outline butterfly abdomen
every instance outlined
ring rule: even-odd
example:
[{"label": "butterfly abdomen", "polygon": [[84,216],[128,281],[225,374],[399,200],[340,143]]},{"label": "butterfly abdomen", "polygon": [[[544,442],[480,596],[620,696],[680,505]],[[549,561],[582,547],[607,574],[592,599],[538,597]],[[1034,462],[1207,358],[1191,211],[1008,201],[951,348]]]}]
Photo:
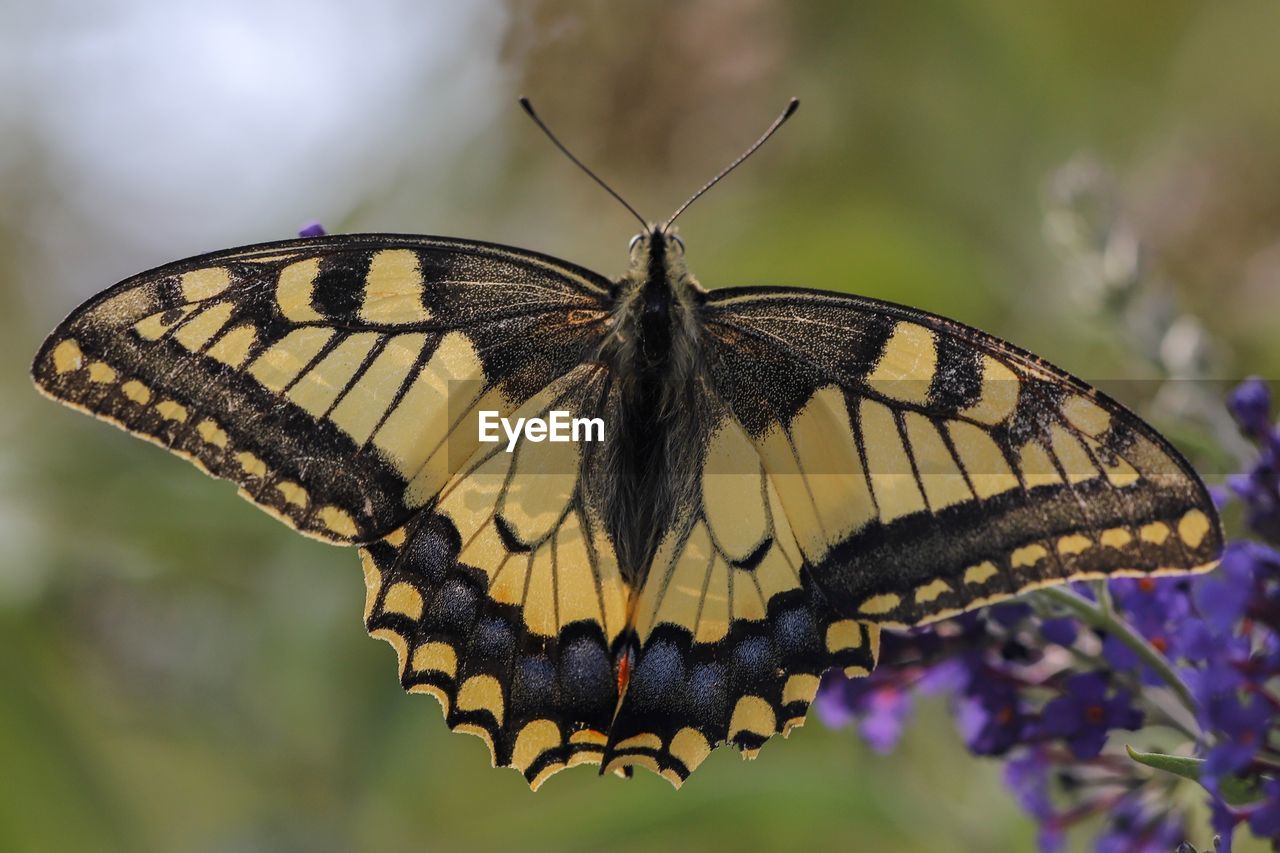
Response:
[{"label": "butterfly abdomen", "polygon": [[642,235],[630,272],[620,281],[615,309],[616,333],[606,342],[601,355],[613,378],[613,418],[607,418],[603,479],[607,485],[601,496],[607,527],[616,544],[623,573],[636,583],[642,581],[663,534],[680,514],[680,508],[695,499],[701,387],[698,379],[701,357],[697,318],[688,287],[689,279],[677,246],[661,233]]}]

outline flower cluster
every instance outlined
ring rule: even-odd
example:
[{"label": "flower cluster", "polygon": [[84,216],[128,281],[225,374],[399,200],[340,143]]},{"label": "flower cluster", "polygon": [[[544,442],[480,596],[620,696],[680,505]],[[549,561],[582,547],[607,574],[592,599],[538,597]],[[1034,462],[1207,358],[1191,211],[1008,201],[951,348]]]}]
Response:
[{"label": "flower cluster", "polygon": [[[1256,836],[1280,845],[1280,549],[1280,427],[1273,422],[1268,387],[1256,378],[1237,387],[1228,403],[1240,430],[1258,450],[1250,470],[1230,479],[1220,502],[1239,502],[1254,538],[1229,542],[1219,569],[1203,576],[1130,579],[1039,592],[1026,599],[922,629],[885,636],[881,665],[870,677],[852,680],[829,674],[816,700],[819,713],[830,726],[854,725],[875,750],[890,751],[903,733],[918,695],[947,695],[957,728],[972,753],[1004,759],[1007,784],[1022,806],[1038,821],[1041,850],[1061,850],[1069,829],[1089,819],[1104,825],[1094,847],[1101,852],[1194,850],[1184,838],[1208,838],[1210,829],[1193,825],[1184,808],[1198,798],[1184,795],[1197,783],[1207,792],[1217,851],[1230,851],[1233,833],[1244,824]],[[1129,742],[1158,744],[1158,752],[1124,752],[1117,748]],[[1141,732],[1112,738],[1115,732]]]}]

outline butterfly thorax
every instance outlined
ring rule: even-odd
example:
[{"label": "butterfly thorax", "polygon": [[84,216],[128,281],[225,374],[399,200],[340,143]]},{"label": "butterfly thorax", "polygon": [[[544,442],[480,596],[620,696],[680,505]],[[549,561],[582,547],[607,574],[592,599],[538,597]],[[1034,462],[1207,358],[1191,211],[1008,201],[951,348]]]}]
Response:
[{"label": "butterfly thorax", "polygon": [[622,571],[638,586],[664,533],[668,532],[680,506],[686,505],[695,493],[700,420],[702,360],[698,309],[705,295],[684,264],[683,247],[674,236],[655,229],[633,240],[630,270],[616,283],[612,333],[602,347],[601,360],[610,367],[615,415],[608,420],[600,499],[606,525],[617,546]]}]

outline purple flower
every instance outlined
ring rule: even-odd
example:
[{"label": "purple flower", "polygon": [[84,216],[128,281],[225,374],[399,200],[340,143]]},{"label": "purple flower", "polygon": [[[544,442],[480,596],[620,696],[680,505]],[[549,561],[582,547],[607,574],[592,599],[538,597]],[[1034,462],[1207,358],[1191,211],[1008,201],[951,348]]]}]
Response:
[{"label": "purple flower", "polygon": [[1049,794],[1049,776],[1052,766],[1044,750],[1033,748],[1009,760],[1006,765],[1004,775],[1006,785],[1019,803],[1040,825],[1038,840],[1041,853],[1055,853],[1063,848],[1065,839]]},{"label": "purple flower", "polygon": [[1246,504],[1246,521],[1250,528],[1267,541],[1280,544],[1280,473],[1274,464],[1268,464],[1264,457],[1248,474],[1228,477],[1228,485]]},{"label": "purple flower", "polygon": [[1182,820],[1173,812],[1155,813],[1150,811],[1147,803],[1137,795],[1131,794],[1124,798],[1111,810],[1105,830],[1095,844],[1095,853],[1168,853],[1176,848],[1186,837]]},{"label": "purple flower", "polygon": [[1129,646],[1112,635],[1106,635],[1102,641],[1102,652],[1104,658],[1113,670],[1130,670],[1140,668],[1141,660],[1136,652]]},{"label": "purple flower", "polygon": [[1015,687],[1001,680],[979,677],[974,679],[968,692],[957,700],[955,710],[957,727],[970,750],[979,755],[1002,755],[1023,741],[1031,722],[1027,714],[1024,702]]},{"label": "purple flower", "polygon": [[1264,800],[1250,812],[1248,819],[1249,827],[1260,838],[1280,839],[1280,780],[1268,779],[1262,785]]},{"label": "purple flower", "polygon": [[1014,628],[1021,622],[1031,616],[1032,610],[1028,605],[1018,602],[1013,602],[991,607],[986,616],[992,621],[1006,628]]},{"label": "purple flower", "polygon": [[1211,730],[1218,724],[1220,714],[1229,713],[1228,705],[1238,702],[1238,693],[1247,686],[1239,665],[1249,658],[1249,638],[1234,636],[1229,637],[1210,637],[1206,644],[1205,654],[1200,661],[1200,666],[1183,670],[1182,675],[1200,707],[1199,717],[1202,724]]},{"label": "purple flower", "polygon": [[1193,587],[1193,597],[1199,614],[1214,631],[1223,634],[1228,634],[1244,615],[1254,590],[1254,568],[1264,560],[1262,552],[1270,550],[1254,542],[1232,542],[1227,545],[1219,569],[1213,573],[1197,579]]},{"label": "purple flower", "polygon": [[1229,405],[1242,433],[1259,446],[1259,458],[1249,471],[1228,478],[1228,487],[1246,504],[1246,520],[1251,529],[1269,542],[1280,544],[1280,427],[1270,423],[1270,393],[1267,385],[1255,377],[1247,380],[1235,389],[1230,398]]},{"label": "purple flower", "polygon": [[1245,769],[1264,745],[1274,711],[1260,698],[1251,695],[1246,703],[1234,695],[1218,696],[1205,716],[1212,720],[1212,727],[1219,740],[1208,752],[1201,776],[1208,788],[1214,789],[1223,776],[1239,773]]},{"label": "purple flower", "polygon": [[824,678],[815,702],[819,716],[828,727],[837,728],[856,724],[861,735],[874,750],[883,754],[891,752],[897,743],[913,708],[912,693],[901,686],[882,677],[849,679],[834,671]]},{"label": "purple flower", "polygon": [[1274,544],[1280,544],[1280,426],[1266,430],[1264,435],[1254,437],[1260,448],[1259,456],[1253,467],[1246,473],[1229,477],[1226,484],[1245,503],[1247,523],[1252,530],[1265,540]]},{"label": "purple flower", "polygon": [[1124,610],[1131,623],[1139,622],[1150,625],[1161,625],[1168,622],[1179,620],[1191,611],[1185,595],[1187,586],[1185,578],[1176,577],[1142,577],[1138,578],[1117,578],[1109,582],[1108,587],[1117,606]]},{"label": "purple flower", "polygon": [[862,694],[867,691],[870,678],[862,679],[848,679],[837,670],[833,669],[824,676],[813,704],[822,722],[829,728],[842,728],[851,724],[855,719],[855,707],[860,703]]},{"label": "purple flower", "polygon": [[859,731],[870,746],[878,753],[887,754],[893,750],[902,734],[913,707],[911,693],[893,687],[871,692],[864,712],[859,723]]},{"label": "purple flower", "polygon": [[[1197,619],[1189,619],[1173,629],[1174,644],[1178,650],[1179,656],[1202,665],[1209,660],[1218,658],[1223,650],[1222,638],[1204,622]],[[1184,681],[1191,683],[1198,677],[1199,669],[1188,666],[1181,671]]]},{"label": "purple flower", "polygon": [[1232,853],[1232,839],[1235,828],[1240,821],[1240,817],[1233,809],[1216,797],[1210,799],[1211,812],[1210,819],[1212,828],[1220,840],[1215,849],[1215,853]]},{"label": "purple flower", "polygon": [[327,232],[321,224],[316,221],[312,221],[300,228],[298,233],[300,237],[314,237],[325,236]]},{"label": "purple flower", "polygon": [[1004,775],[1006,784],[1020,804],[1028,813],[1039,820],[1044,821],[1052,819],[1055,815],[1049,795],[1049,774],[1051,766],[1044,751],[1039,749],[1032,749],[1019,756],[1011,759],[1007,762]]},{"label": "purple flower", "polygon": [[1042,824],[1037,833],[1037,847],[1041,853],[1057,853],[1065,848],[1065,834],[1062,829],[1052,824]]},{"label": "purple flower", "polygon": [[1257,440],[1265,436],[1271,427],[1270,419],[1271,399],[1268,384],[1258,377],[1249,377],[1237,386],[1230,394],[1227,401],[1228,407],[1244,435]]},{"label": "purple flower", "polygon": [[1142,723],[1143,713],[1133,706],[1133,697],[1126,690],[1117,690],[1109,696],[1107,679],[1102,673],[1088,672],[1069,676],[1063,684],[1063,694],[1047,703],[1042,711],[1038,733],[1048,737],[1064,738],[1074,757],[1082,760],[1096,757],[1100,752],[1111,729],[1136,730]]},{"label": "purple flower", "polygon": [[1055,619],[1047,619],[1040,623],[1041,635],[1048,641],[1065,647],[1074,644],[1080,631],[1074,619],[1068,618],[1057,618]]},{"label": "purple flower", "polygon": [[[1161,654],[1171,659],[1182,657],[1183,651],[1179,646],[1178,628],[1192,620],[1192,608],[1187,592],[1189,585],[1187,580],[1182,578],[1126,578],[1110,581],[1109,588],[1116,606],[1124,615],[1128,624],[1135,629]],[[1138,671],[1145,683],[1157,684],[1161,681],[1150,668],[1140,663],[1136,653],[1113,636],[1104,638],[1104,655],[1114,668]]]},{"label": "purple flower", "polygon": [[969,654],[942,661],[928,668],[914,684],[914,688],[923,695],[952,694],[962,690],[970,683],[974,662]]}]

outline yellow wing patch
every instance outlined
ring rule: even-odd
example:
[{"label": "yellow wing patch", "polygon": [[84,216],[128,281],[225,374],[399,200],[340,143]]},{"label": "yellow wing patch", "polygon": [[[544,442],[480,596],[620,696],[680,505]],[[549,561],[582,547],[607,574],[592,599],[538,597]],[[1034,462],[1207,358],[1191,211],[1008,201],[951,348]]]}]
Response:
[{"label": "yellow wing patch", "polygon": [[422,300],[424,285],[417,253],[406,249],[383,249],[372,256],[369,270],[365,278],[362,302],[359,311],[360,318],[370,323],[399,325],[425,323],[433,318]]},{"label": "yellow wing patch", "polygon": [[915,323],[901,322],[896,325],[884,346],[883,351],[867,378],[868,385],[879,394],[901,402],[914,403],[925,403],[937,364],[937,342],[933,332]]}]

